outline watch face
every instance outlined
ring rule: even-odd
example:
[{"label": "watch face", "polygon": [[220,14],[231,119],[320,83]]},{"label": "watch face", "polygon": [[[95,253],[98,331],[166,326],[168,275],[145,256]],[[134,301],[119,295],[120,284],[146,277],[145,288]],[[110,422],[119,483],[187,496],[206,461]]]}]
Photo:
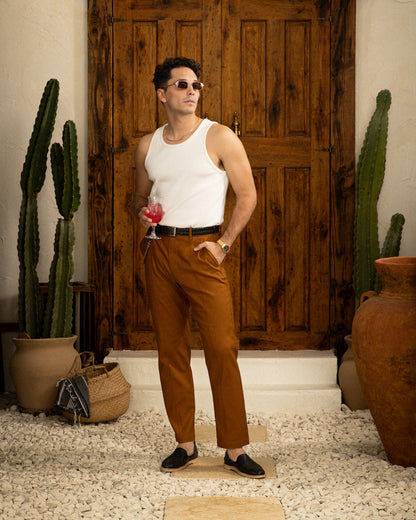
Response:
[{"label": "watch face", "polygon": [[224,253],[228,253],[230,249],[230,247],[227,243],[226,245],[222,240],[217,240],[217,242],[221,247],[224,252]]}]

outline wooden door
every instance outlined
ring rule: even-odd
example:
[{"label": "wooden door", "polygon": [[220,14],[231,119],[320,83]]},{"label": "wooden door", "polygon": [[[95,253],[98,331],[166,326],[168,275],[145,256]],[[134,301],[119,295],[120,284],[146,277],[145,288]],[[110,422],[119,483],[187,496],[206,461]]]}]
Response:
[{"label": "wooden door", "polygon": [[[134,149],[140,137],[153,131],[164,122],[164,111],[157,99],[152,81],[155,66],[169,56],[187,56],[205,65],[204,80],[206,88],[198,108],[198,114],[202,117],[206,112],[220,120],[221,114],[221,59],[221,12],[215,0],[204,0],[200,2],[173,2],[169,4],[163,2],[126,0],[116,4],[115,18],[120,20],[114,24],[113,34],[114,48],[114,218],[114,256],[113,273],[114,277],[113,304],[114,311],[113,334],[115,348],[148,349],[156,348],[145,290],[143,258],[139,250],[139,245],[145,231],[126,209],[133,194],[134,166]],[[195,333],[195,340],[199,345],[198,336]]]},{"label": "wooden door", "polygon": [[240,247],[233,248],[232,279],[238,313],[241,344],[243,348],[291,349],[327,348],[330,325],[330,245],[329,241],[330,213],[330,30],[328,2],[298,1],[223,0],[223,22],[224,32],[222,58],[225,66],[222,80],[223,108],[223,122],[232,122],[235,112],[239,116],[242,139],[252,166],[258,193],[258,204],[255,214],[241,238]]},{"label": "wooden door", "polygon": [[[163,111],[157,102],[151,79],[155,65],[167,56],[186,55],[201,62],[205,87],[198,113],[231,126],[236,112],[241,126],[241,138],[249,155],[258,191],[258,206],[250,223],[226,260],[234,295],[236,320],[242,349],[282,349],[329,348],[329,332],[335,323],[330,311],[338,304],[330,287],[330,264],[335,265],[334,276],[349,278],[350,255],[341,268],[338,249],[331,244],[331,226],[339,232],[339,220],[332,222],[330,216],[339,218],[330,203],[332,173],[330,168],[331,130],[330,106],[335,106],[330,90],[330,15],[327,1],[211,0],[166,3],[149,0],[121,0],[114,3],[110,22],[112,34],[113,80],[113,171],[104,189],[109,205],[104,211],[100,197],[98,212],[93,197],[101,188],[90,183],[90,208],[94,225],[96,212],[111,214],[112,266],[100,274],[100,263],[105,266],[106,258],[102,254],[104,240],[108,240],[108,225],[102,237],[98,226],[92,233],[96,246],[93,281],[97,284],[98,308],[111,310],[112,319],[105,310],[100,315],[110,319],[109,331],[114,349],[149,349],[155,346],[146,299],[142,259],[137,247],[144,232],[131,217],[127,208],[133,189],[134,168],[133,151],[140,136],[152,131],[163,122]],[[97,171],[99,152],[91,153],[94,143],[90,147],[90,169]],[[352,185],[350,164],[343,171],[343,183]],[[349,155],[353,157],[353,140],[348,133]],[[100,72],[94,58],[90,60],[97,77]],[[111,305],[103,298],[112,295]],[[201,346],[195,334],[195,347]],[[336,262],[330,255],[336,250]],[[230,190],[229,203],[234,198]]]}]

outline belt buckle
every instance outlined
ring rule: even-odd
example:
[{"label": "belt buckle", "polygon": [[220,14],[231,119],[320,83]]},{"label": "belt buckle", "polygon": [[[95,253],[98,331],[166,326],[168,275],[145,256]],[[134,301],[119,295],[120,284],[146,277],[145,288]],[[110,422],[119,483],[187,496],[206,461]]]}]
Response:
[{"label": "belt buckle", "polygon": [[174,227],[169,228],[171,229],[171,234],[169,236],[175,237],[176,235],[176,229],[178,228]]}]

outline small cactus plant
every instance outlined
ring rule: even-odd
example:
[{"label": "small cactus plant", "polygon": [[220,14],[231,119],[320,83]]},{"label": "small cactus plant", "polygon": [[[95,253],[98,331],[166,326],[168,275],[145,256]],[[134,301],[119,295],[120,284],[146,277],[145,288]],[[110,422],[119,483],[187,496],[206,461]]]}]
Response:
[{"label": "small cactus plant", "polygon": [[44,183],[47,165],[47,157],[56,116],[60,83],[55,79],[50,79],[47,84],[42,97],[28,149],[21,177],[22,201],[20,213],[18,239],[19,275],[19,332],[28,334],[31,338],[48,337],[66,337],[71,335],[73,294],[70,282],[73,272],[73,262],[72,253],[75,239],[73,217],[80,204],[80,193],[78,176],[77,139],[75,124],[70,120],[65,123],[63,133],[63,147],[57,143],[53,144],[51,150],[51,160],[57,206],[63,218],[58,220],[55,236],[54,255],[50,270],[47,305],[44,312],[36,268],[39,258],[39,237],[37,203],[37,196]]},{"label": "small cactus plant", "polygon": [[404,217],[400,213],[394,215],[382,249],[380,252],[378,233],[378,217],[377,204],[384,178],[385,168],[388,122],[388,113],[391,103],[391,93],[387,90],[382,90],[377,94],[376,108],[368,126],[358,162],[356,173],[356,204],[354,230],[354,267],[353,284],[356,297],[360,298],[363,293],[372,290],[380,291],[380,281],[377,275],[374,262],[377,258],[395,256],[399,254]]}]

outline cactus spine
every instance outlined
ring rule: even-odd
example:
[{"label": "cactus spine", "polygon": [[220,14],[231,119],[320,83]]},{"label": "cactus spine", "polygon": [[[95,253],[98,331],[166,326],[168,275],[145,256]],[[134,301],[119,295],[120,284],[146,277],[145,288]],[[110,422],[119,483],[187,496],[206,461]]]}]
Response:
[{"label": "cactus spine", "polygon": [[35,121],[20,179],[22,198],[19,221],[18,238],[19,278],[19,295],[18,299],[19,313],[19,332],[25,332],[34,338],[39,337],[42,320],[42,305],[36,268],[39,260],[39,238],[38,219],[37,196],[44,183],[47,165],[47,156],[56,117],[59,91],[59,84],[57,80],[51,79],[46,84]]},{"label": "cactus spine", "polygon": [[374,262],[378,258],[386,256],[397,256],[400,250],[401,232],[404,222],[404,216],[398,213],[392,217],[391,224],[382,251],[380,252],[378,233],[378,217],[377,204],[381,188],[384,180],[388,123],[388,113],[391,103],[391,93],[387,90],[382,90],[377,94],[376,108],[368,126],[358,162],[356,174],[356,204],[354,228],[354,275],[353,279],[355,295],[358,299],[365,291],[379,289]]},{"label": "cactus spine", "polygon": [[74,224],[72,220],[73,216],[80,204],[80,193],[78,173],[77,138],[75,124],[71,121],[67,121],[64,126],[62,139],[63,147],[58,143],[54,143],[51,148],[51,160],[56,202],[60,213],[63,218],[58,220],[56,228],[54,247],[54,257],[52,261],[49,278],[48,293],[43,332],[43,337],[63,337],[71,335],[72,325],[72,314],[73,292],[70,283],[74,269],[72,253],[75,241]]}]

